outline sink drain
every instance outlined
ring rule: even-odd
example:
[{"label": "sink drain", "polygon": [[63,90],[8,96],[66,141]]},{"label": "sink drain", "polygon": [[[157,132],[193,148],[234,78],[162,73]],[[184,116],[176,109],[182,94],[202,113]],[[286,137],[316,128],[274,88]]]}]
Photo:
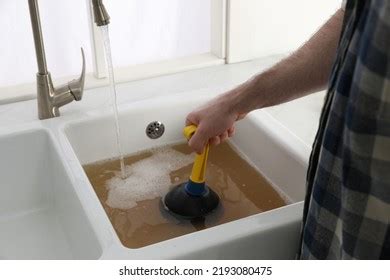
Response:
[{"label": "sink drain", "polygon": [[157,139],[161,137],[164,134],[165,128],[164,124],[158,121],[153,121],[155,122],[152,122],[147,126],[145,131],[147,136],[152,139]]}]

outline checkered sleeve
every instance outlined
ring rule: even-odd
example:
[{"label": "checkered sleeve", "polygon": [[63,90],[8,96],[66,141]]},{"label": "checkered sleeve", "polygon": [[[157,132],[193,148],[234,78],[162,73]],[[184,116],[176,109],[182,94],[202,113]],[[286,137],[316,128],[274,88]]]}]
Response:
[{"label": "checkered sleeve", "polygon": [[390,259],[390,1],[376,0],[349,0],[346,9],[346,19],[338,51],[337,60],[333,69],[326,101],[322,113],[319,127],[310,160],[307,181],[308,190],[305,201],[301,247],[298,257],[302,259]]},{"label": "checkered sleeve", "polygon": [[383,258],[390,258],[390,234],[389,230],[390,214],[390,1],[378,1],[372,1],[365,22],[364,27],[361,31],[361,43],[356,50],[357,60],[351,87],[351,92],[347,109],[346,128],[344,132],[343,168],[345,192],[345,206],[356,222],[357,235],[352,238],[354,246],[353,255],[364,255],[363,251],[368,249],[376,251]]}]

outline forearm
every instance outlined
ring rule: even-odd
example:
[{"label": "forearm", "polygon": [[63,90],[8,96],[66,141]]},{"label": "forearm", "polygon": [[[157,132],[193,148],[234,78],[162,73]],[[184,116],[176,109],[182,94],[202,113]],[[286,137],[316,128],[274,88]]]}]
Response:
[{"label": "forearm", "polygon": [[335,58],[343,20],[344,12],[340,9],[329,19],[313,37],[294,53],[265,72],[260,74],[226,94],[235,111],[240,114],[245,114],[253,110],[275,105],[289,101],[323,89],[326,87]]}]

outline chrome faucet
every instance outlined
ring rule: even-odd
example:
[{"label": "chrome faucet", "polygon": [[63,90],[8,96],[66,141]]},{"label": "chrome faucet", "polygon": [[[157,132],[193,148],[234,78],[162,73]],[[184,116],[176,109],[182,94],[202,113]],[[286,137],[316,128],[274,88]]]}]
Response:
[{"label": "chrome faucet", "polygon": [[[59,108],[75,100],[78,101],[82,99],[85,80],[85,58],[83,49],[81,49],[82,57],[82,72],[79,78],[71,81],[64,85],[58,87],[54,87],[50,73],[47,68],[41,25],[39,13],[38,0],[28,0],[32,27],[36,53],[38,67],[37,80],[37,92],[38,114],[39,119],[46,119],[56,117],[60,115]],[[95,23],[100,26],[109,24],[110,18],[101,0],[92,0]]]}]

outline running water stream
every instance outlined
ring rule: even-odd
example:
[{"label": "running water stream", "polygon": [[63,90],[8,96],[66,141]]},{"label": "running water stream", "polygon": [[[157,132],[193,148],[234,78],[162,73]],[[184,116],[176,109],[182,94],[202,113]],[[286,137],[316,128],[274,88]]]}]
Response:
[{"label": "running water stream", "polygon": [[126,178],[125,170],[124,157],[121,144],[121,137],[118,111],[117,102],[116,88],[114,74],[112,59],[111,52],[111,48],[109,34],[108,26],[106,25],[100,27],[104,43],[105,50],[105,54],[107,65],[109,78],[109,82],[111,101],[114,113],[115,120],[116,134],[116,139],[119,158],[120,162],[121,172],[121,178],[124,179]]}]

